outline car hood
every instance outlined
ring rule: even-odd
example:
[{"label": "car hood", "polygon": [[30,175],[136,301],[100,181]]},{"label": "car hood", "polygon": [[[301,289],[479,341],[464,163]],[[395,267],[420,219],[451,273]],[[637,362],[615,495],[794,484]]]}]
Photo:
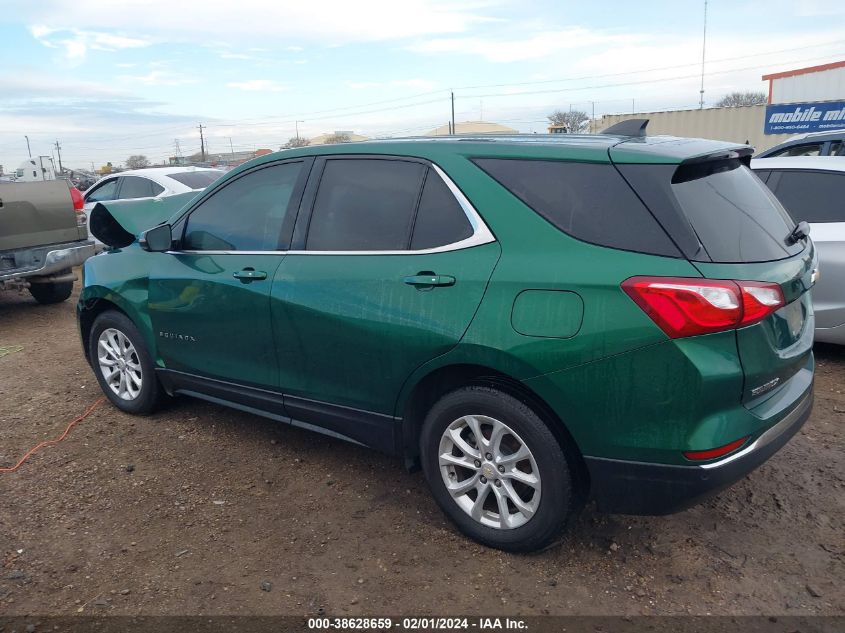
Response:
[{"label": "car hood", "polygon": [[165,222],[176,215],[202,192],[191,191],[186,193],[166,197],[137,200],[122,200],[96,203],[90,213],[90,233],[100,241],[109,246],[123,248],[134,242],[141,233],[148,229]]}]

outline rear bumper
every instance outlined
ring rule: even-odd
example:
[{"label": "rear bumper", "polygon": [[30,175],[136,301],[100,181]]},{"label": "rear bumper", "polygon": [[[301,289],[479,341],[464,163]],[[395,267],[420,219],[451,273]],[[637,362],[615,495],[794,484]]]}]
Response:
[{"label": "rear bumper", "polygon": [[17,266],[11,269],[0,270],[0,281],[4,281],[49,275],[82,264],[86,259],[94,254],[94,243],[89,240],[35,247],[13,252]]},{"label": "rear bumper", "polygon": [[591,493],[601,511],[624,514],[655,515],[669,514],[684,509],[729,486],[745,476],[767,460],[788,442],[791,437],[802,427],[812,411],[813,395],[811,388],[784,418],[764,432],[745,448],[718,461],[699,465],[670,465],[591,457],[585,457],[591,480]]}]

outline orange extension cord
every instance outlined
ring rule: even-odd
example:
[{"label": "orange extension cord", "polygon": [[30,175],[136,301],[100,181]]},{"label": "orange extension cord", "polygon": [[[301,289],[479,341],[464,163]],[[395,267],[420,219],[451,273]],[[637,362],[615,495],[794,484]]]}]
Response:
[{"label": "orange extension cord", "polygon": [[61,436],[56,439],[44,441],[38,444],[25,453],[23,457],[19,460],[15,466],[7,468],[0,468],[0,474],[14,472],[22,466],[29,458],[33,454],[44,447],[57,444],[64,440],[74,426],[88,417],[98,406],[104,402],[105,398],[101,397],[96,401],[81,415],[70,422]]}]

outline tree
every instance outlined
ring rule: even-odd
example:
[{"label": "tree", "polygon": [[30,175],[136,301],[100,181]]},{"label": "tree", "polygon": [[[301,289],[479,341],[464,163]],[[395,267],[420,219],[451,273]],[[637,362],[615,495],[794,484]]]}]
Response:
[{"label": "tree", "polygon": [[762,92],[754,92],[749,91],[745,92],[733,92],[724,96],[716,104],[717,107],[732,107],[747,106],[763,104],[767,102],[767,96]]},{"label": "tree", "polygon": [[326,144],[347,143],[351,141],[351,137],[347,134],[339,133],[335,133],[327,137],[324,142]]},{"label": "tree", "polygon": [[148,167],[150,163],[146,156],[142,155],[132,155],[126,160],[126,165],[127,169],[138,169]]},{"label": "tree", "polygon": [[310,140],[305,138],[299,137],[291,137],[288,141],[281,149],[289,149],[303,147],[310,145]]},{"label": "tree", "polygon": [[557,110],[547,116],[551,125],[560,126],[565,126],[567,129],[567,133],[581,133],[587,131],[589,124],[589,118],[586,112],[578,110],[567,111]]}]

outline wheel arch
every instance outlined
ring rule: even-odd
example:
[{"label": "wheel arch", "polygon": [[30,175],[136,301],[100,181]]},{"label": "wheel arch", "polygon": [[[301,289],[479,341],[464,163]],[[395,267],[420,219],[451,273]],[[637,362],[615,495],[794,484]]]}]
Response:
[{"label": "wheel arch", "polygon": [[409,469],[419,469],[419,440],[424,419],[431,407],[442,397],[448,393],[462,387],[477,385],[494,388],[519,400],[531,408],[544,420],[564,451],[571,466],[574,486],[580,497],[585,498],[589,487],[589,474],[580,449],[565,423],[541,397],[523,382],[493,368],[474,364],[455,364],[436,368],[424,376],[413,386],[401,410],[402,422],[399,438],[401,446],[397,447]]},{"label": "wheel arch", "polygon": [[100,314],[112,310],[123,314],[136,326],[144,339],[151,357],[155,360],[157,356],[151,329],[151,324],[149,318],[144,316],[128,302],[118,295],[104,288],[102,289],[88,287],[79,301],[78,308],[78,319],[84,354],[90,365],[89,340],[91,330],[96,319]]}]

